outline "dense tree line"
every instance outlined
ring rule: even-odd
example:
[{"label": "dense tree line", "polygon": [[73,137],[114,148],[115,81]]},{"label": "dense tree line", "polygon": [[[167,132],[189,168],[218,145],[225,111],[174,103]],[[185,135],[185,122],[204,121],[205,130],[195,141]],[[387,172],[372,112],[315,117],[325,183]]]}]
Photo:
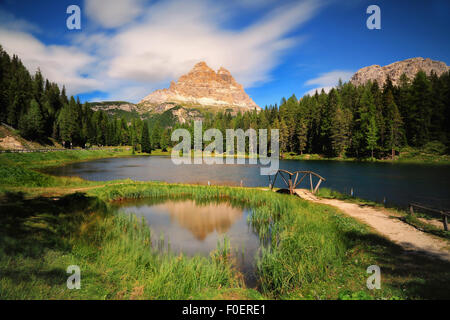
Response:
[{"label": "dense tree line", "polygon": [[[280,130],[287,132],[280,134],[287,142],[285,151],[317,153],[333,156],[343,156],[364,157],[371,156],[384,157],[389,155],[393,156],[402,146],[421,148],[430,143],[441,146],[442,151],[448,151],[450,138],[450,72],[437,77],[435,73],[428,76],[420,70],[412,80],[403,75],[398,86],[394,86],[389,77],[382,88],[375,82],[370,82],[363,86],[356,87],[350,83],[340,84],[327,94],[323,91],[312,96],[306,96],[299,101],[293,96],[280,106],[279,111]],[[288,129],[284,129],[285,122]]]},{"label": "dense tree line", "polygon": [[[294,95],[287,99],[283,98],[279,106],[268,106],[260,112],[252,111],[232,116],[230,112],[209,113],[204,115],[203,129],[216,128],[221,130],[225,139],[226,129],[280,129],[280,152],[321,154],[331,157],[392,157],[403,145],[418,148],[431,145],[436,150],[449,153],[450,146],[450,73],[445,73],[439,77],[435,73],[429,76],[420,71],[412,80],[402,75],[399,85],[394,86],[389,78],[381,88],[375,81],[357,87],[349,83],[341,83],[327,93],[323,91],[308,95],[299,100]],[[185,128],[193,132],[193,123],[174,123],[162,117],[143,120],[139,118],[126,118],[122,115],[109,116],[103,110],[93,111],[89,104],[83,104],[73,97],[68,98],[64,87],[60,90],[59,86],[45,79],[39,70],[32,76],[17,56],[10,57],[0,46],[0,121],[18,129],[24,138],[46,143],[49,137],[67,146],[106,145],[110,146],[131,145],[133,149],[148,152],[154,149],[166,149],[175,143],[170,141],[172,129]]]},{"label": "dense tree line", "polygon": [[[249,112],[232,117],[229,113],[220,113],[205,118],[202,129],[215,128],[221,129],[225,137],[225,128],[257,129],[262,128],[272,129],[277,127],[280,131],[280,148],[282,152],[321,154],[331,157],[355,157],[359,158],[374,157],[381,158],[394,156],[401,147],[408,146],[419,148],[426,146],[439,152],[450,152],[450,73],[445,73],[439,77],[434,74],[428,76],[421,71],[412,80],[403,75],[398,86],[394,86],[389,78],[381,88],[377,82],[369,82],[365,85],[356,87],[350,83],[341,83],[326,94],[323,90],[298,100],[294,95],[287,99],[283,98],[279,106],[269,106],[260,112]],[[188,127],[192,130],[192,124]]]}]

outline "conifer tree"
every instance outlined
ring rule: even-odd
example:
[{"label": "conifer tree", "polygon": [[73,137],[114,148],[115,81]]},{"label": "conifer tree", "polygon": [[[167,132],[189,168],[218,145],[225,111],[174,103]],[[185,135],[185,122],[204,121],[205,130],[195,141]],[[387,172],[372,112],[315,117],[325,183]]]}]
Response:
[{"label": "conifer tree", "polygon": [[29,108],[26,113],[21,116],[19,123],[19,129],[22,136],[28,139],[37,141],[38,140],[44,140],[44,119],[39,105],[35,99],[32,99]]},{"label": "conifer tree", "polygon": [[395,155],[395,151],[401,144],[403,131],[402,127],[403,123],[400,113],[396,104],[395,103],[393,95],[391,91],[388,91],[386,98],[387,122],[386,126],[388,135],[387,140],[388,146],[391,150],[391,157],[393,160]]},{"label": "conifer tree", "polygon": [[151,141],[152,149],[158,149],[160,148],[161,136],[161,129],[159,121],[157,121],[153,127],[151,131]]},{"label": "conifer tree", "polygon": [[351,115],[350,111],[339,106],[337,109],[333,118],[331,129],[331,136],[332,146],[334,154],[340,157],[344,157],[345,153],[349,146],[350,134],[350,129]]},{"label": "conifer tree", "polygon": [[167,149],[169,145],[169,133],[167,129],[165,130],[163,130],[163,132],[161,136],[160,146],[162,151],[167,151]]},{"label": "conifer tree", "polygon": [[80,133],[81,129],[79,121],[79,116],[77,110],[77,105],[74,98],[71,97],[69,104],[65,104],[61,110],[58,121],[58,125],[60,129],[59,136],[63,142],[68,143],[77,144],[79,141]]},{"label": "conifer tree", "polygon": [[296,130],[296,135],[298,143],[298,150],[302,155],[307,145],[307,135],[308,131],[307,122],[305,118],[301,118],[297,125]]},{"label": "conifer tree", "polygon": [[378,130],[375,115],[369,115],[369,119],[367,128],[366,129],[366,137],[367,147],[371,152],[371,159],[374,159],[374,149],[375,149],[377,145],[378,135]]},{"label": "conifer tree", "polygon": [[408,113],[409,117],[408,122],[409,122],[410,134],[409,140],[413,146],[420,147],[429,141],[432,110],[432,104],[431,84],[424,71],[419,71],[413,81],[411,88],[411,99],[410,103],[411,107]]},{"label": "conifer tree", "polygon": [[280,152],[286,152],[287,150],[289,136],[289,132],[288,128],[284,119],[280,119],[282,120],[279,123],[279,128],[278,126],[279,132],[279,140]]},{"label": "conifer tree", "polygon": [[141,148],[142,152],[149,153],[151,153],[152,149],[152,148],[149,135],[148,121],[144,121],[144,125],[142,130],[141,143]]}]

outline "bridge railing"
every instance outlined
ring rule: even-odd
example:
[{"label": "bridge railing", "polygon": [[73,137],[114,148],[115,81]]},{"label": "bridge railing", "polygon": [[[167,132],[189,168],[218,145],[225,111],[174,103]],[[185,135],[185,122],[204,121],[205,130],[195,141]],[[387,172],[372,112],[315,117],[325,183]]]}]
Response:
[{"label": "bridge railing", "polygon": [[[294,194],[294,191],[306,177],[310,176],[309,177],[310,188],[312,193],[315,194],[319,188],[321,183],[327,180],[315,172],[309,171],[303,171],[303,170],[291,172],[283,169],[279,169],[276,173],[272,182],[271,183],[270,188],[273,189],[277,178],[279,176],[282,178],[288,189],[290,194]],[[318,178],[317,184],[314,186],[313,180],[313,176]]]}]

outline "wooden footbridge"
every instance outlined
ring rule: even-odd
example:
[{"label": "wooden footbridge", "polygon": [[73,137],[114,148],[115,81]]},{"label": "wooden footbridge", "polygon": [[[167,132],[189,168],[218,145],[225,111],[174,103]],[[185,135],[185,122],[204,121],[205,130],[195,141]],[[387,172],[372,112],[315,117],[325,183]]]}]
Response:
[{"label": "wooden footbridge", "polygon": [[[304,178],[310,177],[305,181],[309,181],[311,193],[315,194],[318,190],[322,182],[327,180],[318,174],[314,172],[310,171],[300,171],[290,172],[286,170],[279,169],[274,176],[273,180],[270,184],[270,189],[272,190],[275,184],[277,177],[280,176],[283,180],[287,188],[285,190],[289,190],[289,194],[294,195],[302,196],[300,189],[296,188],[306,179]],[[314,180],[318,181],[314,185]]]}]

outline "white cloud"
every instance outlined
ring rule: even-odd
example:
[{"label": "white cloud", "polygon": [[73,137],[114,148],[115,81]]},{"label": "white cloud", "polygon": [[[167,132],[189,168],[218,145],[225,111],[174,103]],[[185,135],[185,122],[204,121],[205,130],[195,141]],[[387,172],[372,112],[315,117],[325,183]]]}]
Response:
[{"label": "white cloud", "polygon": [[93,21],[106,28],[116,28],[134,20],[143,10],[144,0],[85,0],[85,9],[88,17]]},{"label": "white cloud", "polygon": [[129,83],[125,85],[120,86],[115,83],[113,83],[114,90],[111,90],[106,98],[97,99],[91,101],[124,101],[135,102],[139,101],[150,93],[157,89],[161,89],[161,86],[156,85],[154,86],[147,86],[137,85],[134,83]]},{"label": "white cloud", "polygon": [[308,80],[305,85],[313,85],[332,86],[337,85],[340,78],[344,82],[349,80],[353,74],[354,72],[350,71],[340,70],[335,70],[337,71],[333,71],[326,73],[322,73],[319,77],[312,79]]},{"label": "white cloud", "polygon": [[19,31],[14,31],[0,27],[0,42],[6,52],[12,55],[16,53],[31,73],[34,73],[39,67],[46,78],[61,85],[66,85],[68,94],[74,94],[86,91],[101,89],[103,84],[99,81],[89,77],[83,77],[82,75],[91,71],[90,66],[95,60],[90,56],[81,51],[75,47],[69,46],[46,46],[30,34]]},{"label": "white cloud", "polygon": [[327,93],[334,87],[330,86],[327,86],[329,87],[318,87],[310,90],[305,93],[304,95],[308,95],[312,96],[315,95],[316,91],[319,95],[321,93],[322,89],[323,89],[325,93]]},{"label": "white cloud", "polygon": [[271,72],[281,61],[283,53],[289,48],[298,47],[302,42],[302,37],[292,37],[293,31],[314,16],[322,5],[322,1],[304,0],[276,6],[273,10],[266,9],[273,2],[262,0],[258,3],[259,11],[267,13],[255,21],[253,15],[251,22],[245,23],[246,27],[230,28],[230,22],[237,18],[245,19],[240,7],[234,2],[221,2],[213,0],[176,0],[160,1],[149,4],[143,0],[126,0],[118,1],[96,0],[85,0],[85,10],[90,19],[96,21],[97,25],[106,29],[120,27],[113,30],[98,29],[96,33],[91,32],[96,29],[87,27],[80,33],[71,35],[71,45],[45,45],[32,35],[22,32],[14,33],[0,28],[0,41],[8,52],[18,54],[27,66],[33,71],[39,66],[46,77],[61,84],[65,84],[71,94],[85,93],[91,91],[102,91],[108,94],[107,99],[138,101],[154,89],[160,88],[190,70],[194,64],[204,59],[214,70],[222,66],[228,69],[238,81],[247,87],[256,85],[271,80]]},{"label": "white cloud", "polygon": [[226,8],[208,1],[197,0],[187,1],[171,0],[173,1],[159,3],[150,7],[146,18],[141,24],[128,28],[111,39],[111,48],[115,48],[117,56],[112,59],[108,75],[112,77],[144,82],[161,82],[176,78],[187,71],[198,61],[205,60],[207,64],[216,69],[223,65],[245,86],[251,86],[270,79],[270,71],[277,65],[284,50],[300,43],[301,39],[287,36],[292,30],[312,17],[319,7],[318,2],[304,1],[286,5],[270,12],[255,23],[242,30],[232,31],[221,28],[220,23],[226,19]]},{"label": "white cloud", "polygon": [[341,70],[335,70],[329,72],[320,74],[317,78],[312,79],[308,80],[305,84],[306,86],[310,86],[314,85],[318,87],[313,88],[304,94],[314,95],[316,91],[320,93],[322,89],[327,93],[334,87],[338,84],[340,78],[344,82],[348,81],[354,73],[353,71]]}]

